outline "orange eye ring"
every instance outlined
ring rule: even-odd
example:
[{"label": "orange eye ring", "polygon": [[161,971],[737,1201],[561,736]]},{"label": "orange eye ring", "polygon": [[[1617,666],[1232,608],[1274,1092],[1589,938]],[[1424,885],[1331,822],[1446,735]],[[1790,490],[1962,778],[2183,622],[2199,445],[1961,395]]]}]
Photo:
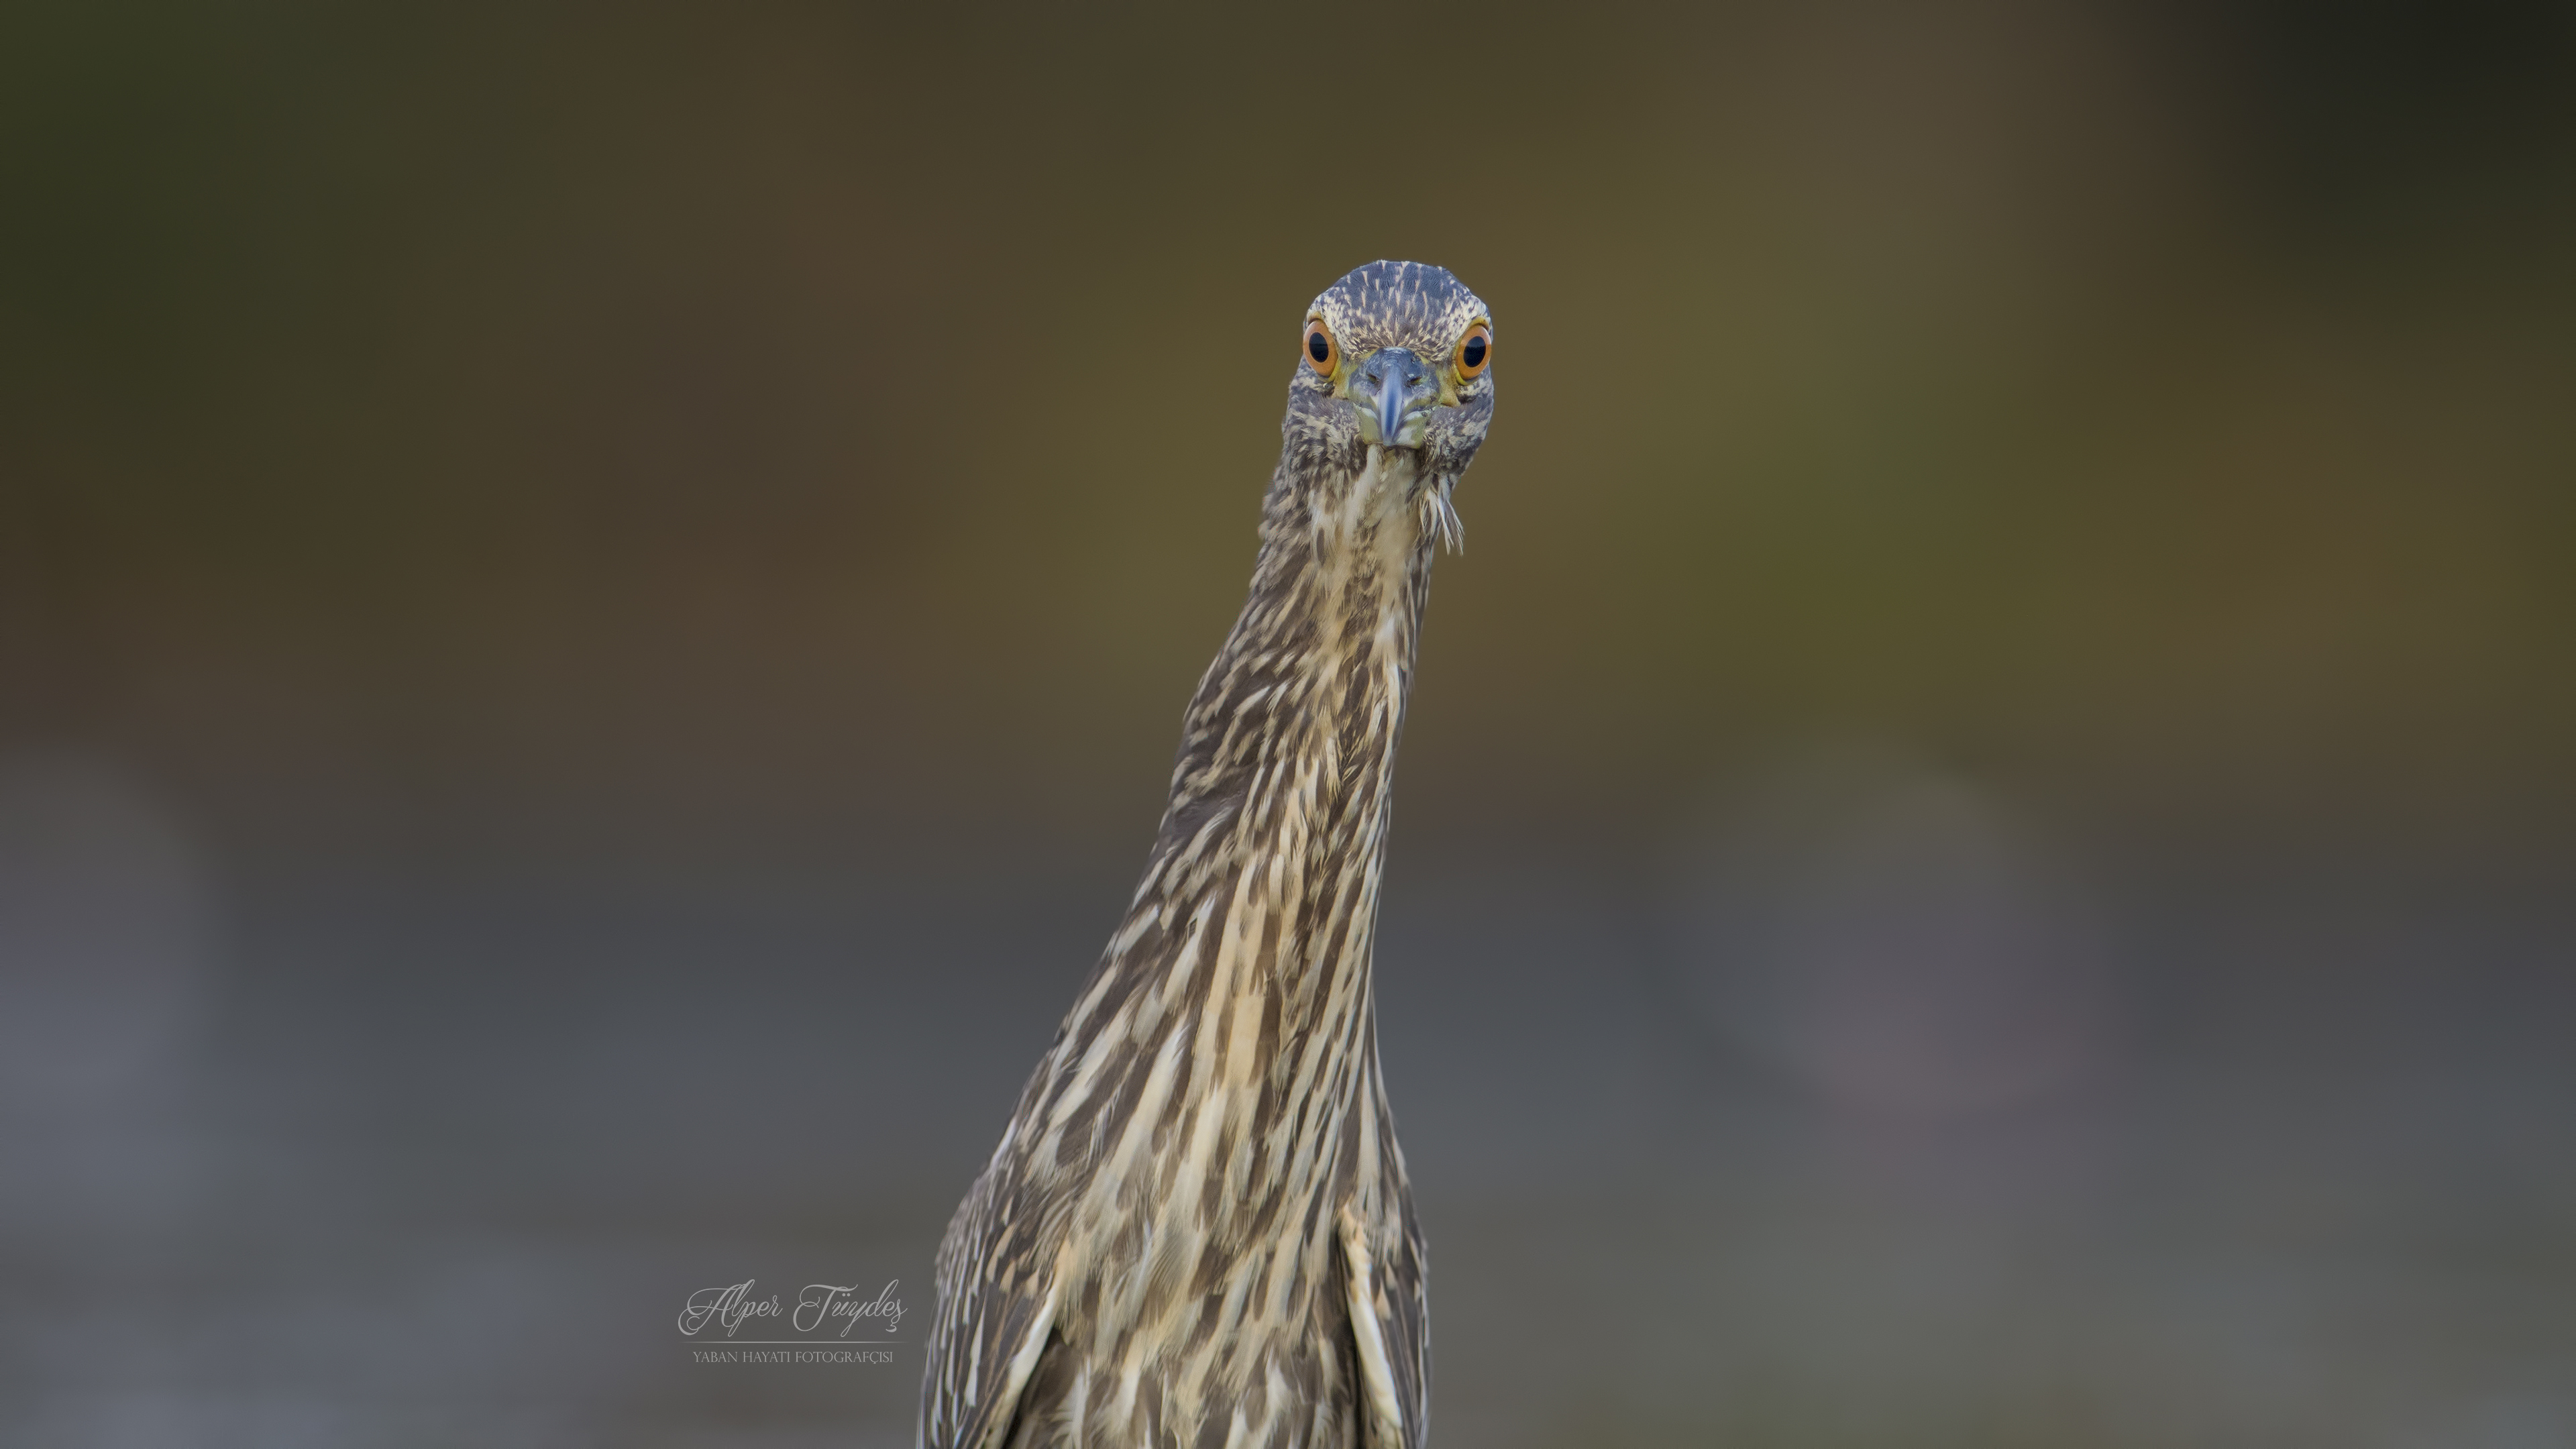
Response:
[{"label": "orange eye ring", "polygon": [[1472,379],[1482,374],[1490,364],[1493,343],[1491,329],[1487,324],[1479,323],[1470,328],[1459,343],[1456,355],[1457,373],[1462,380]]},{"label": "orange eye ring", "polygon": [[1301,356],[1320,376],[1330,379],[1337,370],[1339,354],[1338,346],[1329,328],[1321,317],[1310,318],[1306,326],[1301,346]]}]

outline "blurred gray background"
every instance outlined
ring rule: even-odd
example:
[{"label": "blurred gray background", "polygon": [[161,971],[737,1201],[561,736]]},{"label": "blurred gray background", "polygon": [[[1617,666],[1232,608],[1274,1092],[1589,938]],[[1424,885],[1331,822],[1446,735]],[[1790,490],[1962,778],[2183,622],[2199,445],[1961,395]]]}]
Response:
[{"label": "blurred gray background", "polygon": [[[2576,66],[2576,15],[2530,3],[1043,10],[17,5],[0,27],[0,1441],[40,1446],[905,1445],[935,1241],[1122,904],[1156,821],[1181,707],[1239,603],[1304,303],[1351,265],[1389,255],[1451,266],[1497,309],[1499,425],[1460,498],[1471,548],[1441,562],[1406,751],[1379,961],[1382,1048],[1433,1251],[1437,1442],[1452,1445],[2576,1446]],[[694,1365],[673,1321],[693,1290],[898,1279],[912,1308],[890,1367]],[[1194,411],[1139,408],[1138,377],[1183,358]]]}]

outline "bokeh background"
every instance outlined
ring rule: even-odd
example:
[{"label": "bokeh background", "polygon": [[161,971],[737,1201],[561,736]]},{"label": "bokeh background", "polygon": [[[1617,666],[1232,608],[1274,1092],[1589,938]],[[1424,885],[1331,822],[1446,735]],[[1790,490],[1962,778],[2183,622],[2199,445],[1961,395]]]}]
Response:
[{"label": "bokeh background", "polygon": [[[1453,1445],[2576,1446],[2576,15],[2507,3],[2502,2],[1057,9],[12,5],[0,40],[0,1440],[42,1446],[908,1444],[933,1243],[1121,906],[1155,824],[1182,703],[1238,606],[1303,304],[1348,267],[1385,255],[1447,264],[1497,308],[1498,429],[1460,496],[1471,547],[1441,563],[1408,740],[1379,961],[1382,1043],[1433,1249],[1439,1443]],[[897,1278],[913,1310],[892,1368],[692,1365],[673,1321],[688,1292]]]}]

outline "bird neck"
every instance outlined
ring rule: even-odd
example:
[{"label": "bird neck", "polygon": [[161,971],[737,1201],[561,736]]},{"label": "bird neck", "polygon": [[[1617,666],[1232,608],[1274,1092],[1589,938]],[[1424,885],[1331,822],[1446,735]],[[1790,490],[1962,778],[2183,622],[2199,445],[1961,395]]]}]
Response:
[{"label": "bird neck", "polygon": [[1247,603],[1188,708],[1167,811],[1137,903],[1160,900],[1174,925],[1205,904],[1240,923],[1245,905],[1271,922],[1275,946],[1245,965],[1270,974],[1290,1008],[1355,985],[1364,1004],[1384,836],[1390,819],[1393,765],[1411,679],[1435,540],[1426,499],[1438,483],[1416,474],[1416,452],[1367,449],[1359,457],[1321,457],[1290,450],[1266,498],[1260,554]]},{"label": "bird neck", "polygon": [[1412,453],[1368,449],[1356,468],[1323,463],[1300,475],[1284,465],[1266,506],[1260,554],[1247,603],[1189,705],[1167,813],[1167,826],[1222,810],[1234,814],[1242,850],[1263,853],[1303,850],[1310,864],[1379,847],[1431,569],[1432,541],[1421,528]]},{"label": "bird neck", "polygon": [[[1037,1133],[1023,1148],[1053,1173],[1129,1161],[1132,1117],[1154,1123],[1222,1100],[1238,1102],[1263,1140],[1286,1124],[1333,1141],[1373,1064],[1371,954],[1395,754],[1445,494],[1413,472],[1413,455],[1330,458],[1292,442],[1265,503],[1261,553],[1245,608],[1192,699],[1163,826],[1129,909],[1018,1114]],[[1248,1203],[1311,1187],[1340,1158],[1320,1147],[1263,1166],[1242,1189]]]}]

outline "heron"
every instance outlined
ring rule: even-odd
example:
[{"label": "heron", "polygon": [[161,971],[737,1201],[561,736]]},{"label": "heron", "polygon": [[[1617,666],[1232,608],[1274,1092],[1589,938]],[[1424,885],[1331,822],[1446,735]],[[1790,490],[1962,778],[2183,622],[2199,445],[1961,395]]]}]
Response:
[{"label": "heron", "polygon": [[1247,601],[1191,698],[1161,824],[1130,906],[1028,1082],[998,1146],[955,1213],[939,1250],[917,1441],[926,1449],[1037,1449],[1041,1446],[1239,1446],[1243,1449],[1419,1449],[1427,1435],[1429,1371],[1425,1252],[1376,1052],[1372,959],[1393,774],[1435,552],[1463,542],[1452,494],[1487,434],[1493,403],[1493,324],[1487,305],[1442,267],[1381,260],[1348,273],[1307,308]]}]

